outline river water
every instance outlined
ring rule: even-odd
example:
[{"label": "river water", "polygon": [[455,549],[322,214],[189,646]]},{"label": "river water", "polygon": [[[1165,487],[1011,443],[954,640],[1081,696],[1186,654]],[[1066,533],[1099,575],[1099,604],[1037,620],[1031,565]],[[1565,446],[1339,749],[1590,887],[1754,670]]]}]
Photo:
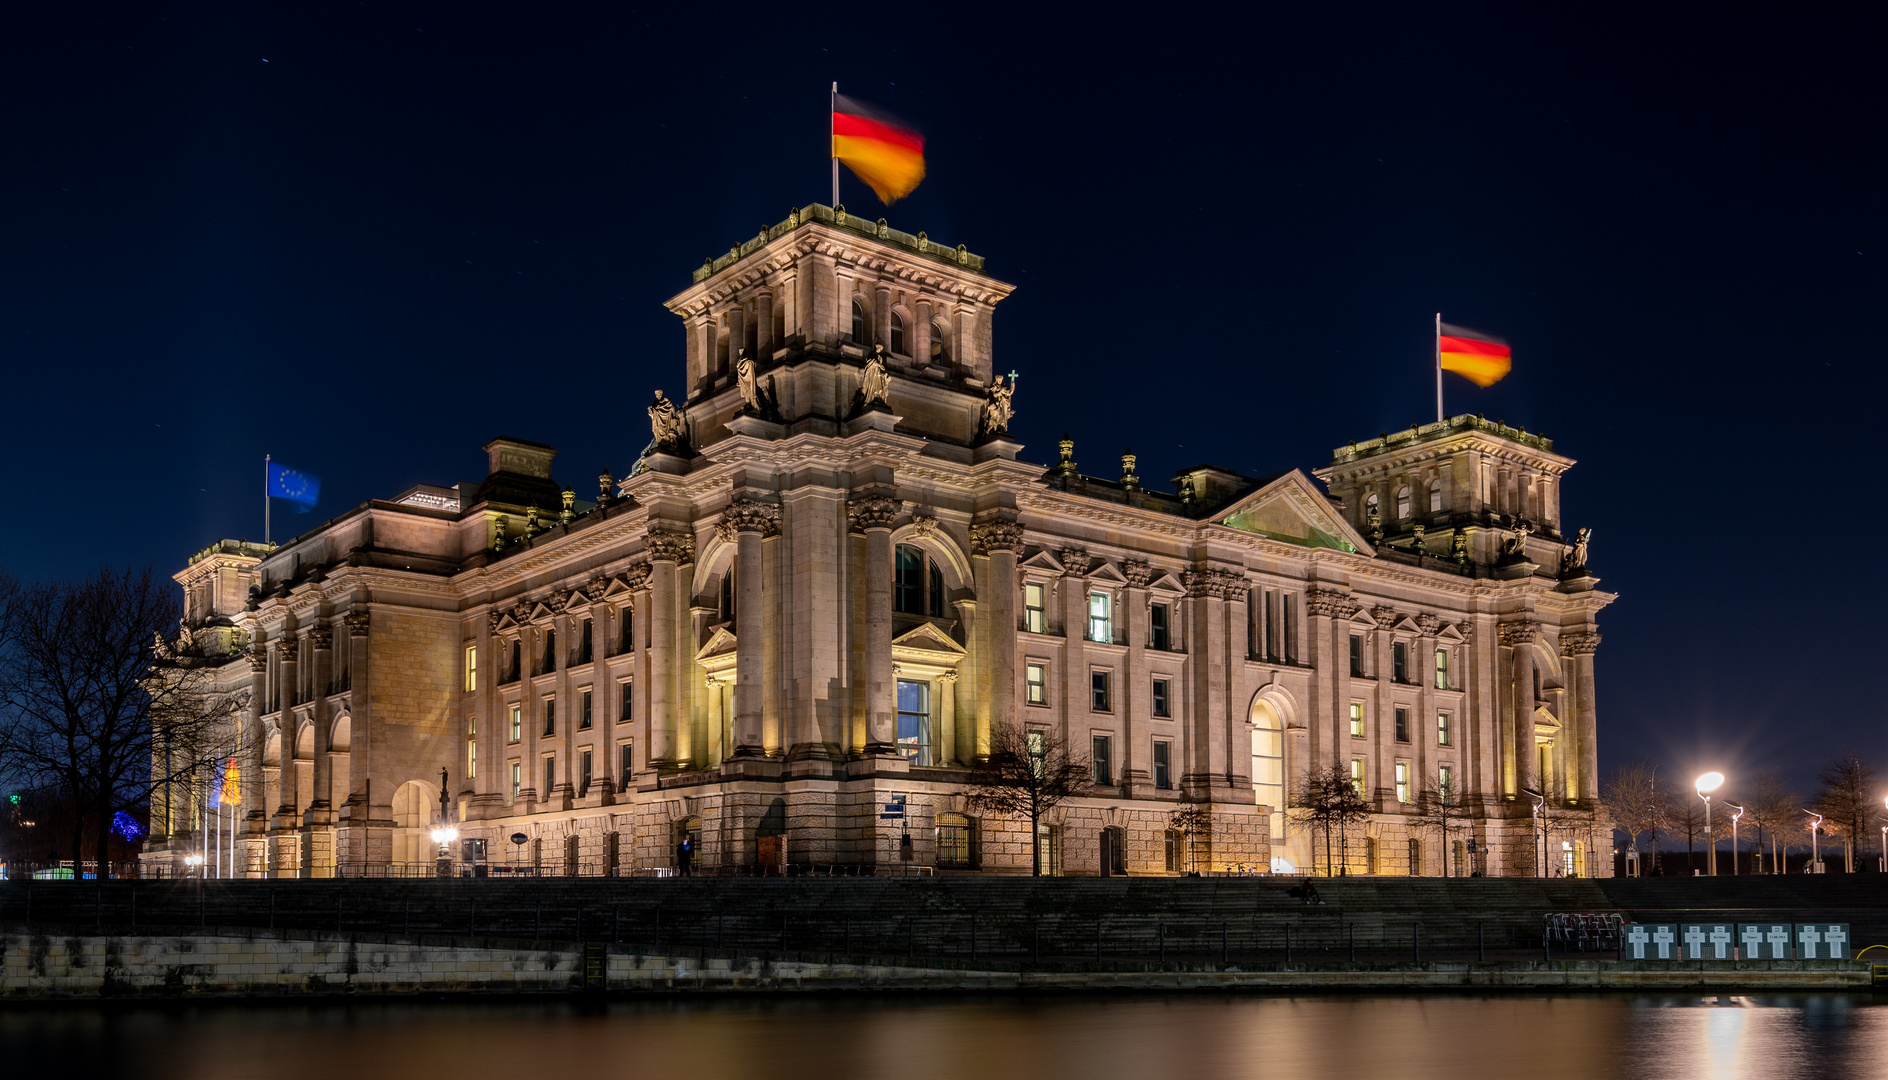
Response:
[{"label": "river water", "polygon": [[609,1077],[765,1080],[869,1078],[1002,1080],[1244,1078],[1427,1080],[1431,1078],[1707,1078],[1888,1077],[1888,1004],[1864,995],[1680,997],[1588,996],[1214,996],[1154,997],[842,997],[569,1003],[427,1001],[314,1005],[256,1002],[162,1006],[11,1006],[0,1013],[0,1056],[12,1076],[305,1080]]}]

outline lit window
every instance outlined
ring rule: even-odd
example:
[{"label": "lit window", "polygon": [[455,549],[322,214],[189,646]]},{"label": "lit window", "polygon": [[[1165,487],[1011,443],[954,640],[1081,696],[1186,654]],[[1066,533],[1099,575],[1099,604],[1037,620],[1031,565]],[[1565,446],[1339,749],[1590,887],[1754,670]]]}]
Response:
[{"label": "lit window", "polygon": [[466,776],[469,781],[477,777],[477,744],[476,740],[477,730],[476,718],[468,718],[467,733],[467,755]]},{"label": "lit window", "polygon": [[889,347],[891,352],[898,355],[906,355],[906,336],[904,322],[900,315],[895,311],[890,314],[890,340]]},{"label": "lit window", "polygon": [[515,802],[521,791],[521,783],[522,767],[520,762],[513,760],[510,764],[510,798]]},{"label": "lit window", "polygon": [[509,710],[510,727],[509,732],[509,741],[514,743],[520,741],[522,734],[522,706],[512,705]]},{"label": "lit window", "polygon": [[865,342],[865,312],[862,304],[859,300],[853,299],[851,307],[852,316],[851,320],[850,337],[853,344],[862,346]]},{"label": "lit window", "polygon": [[1111,752],[1111,737],[1098,735],[1092,738],[1093,781],[1096,785],[1107,786],[1112,785]]},{"label": "lit window", "polygon": [[1446,713],[1437,713],[1437,724],[1438,746],[1451,746],[1450,716]]},{"label": "lit window", "polygon": [[1428,508],[1431,513],[1440,512],[1443,508],[1443,499],[1442,486],[1440,480],[1432,480],[1428,488]]},{"label": "lit window", "polygon": [[910,763],[917,765],[931,765],[931,742],[930,687],[928,683],[910,680],[898,680],[896,688],[897,696],[897,740],[900,751]]},{"label": "lit window", "polygon": [[1092,707],[1094,711],[1103,712],[1110,711],[1110,673],[1106,671],[1096,671],[1091,673],[1091,685]]},{"label": "lit window", "polygon": [[1450,656],[1448,648],[1438,648],[1435,652],[1435,685],[1437,689],[1450,689]]},{"label": "lit window", "polygon": [[1350,736],[1359,738],[1364,737],[1365,714],[1363,703],[1352,702],[1349,707]]},{"label": "lit window", "polygon": [[477,690],[477,646],[466,646],[465,653],[465,692],[473,692]]},{"label": "lit window", "polygon": [[1029,760],[1032,774],[1039,779],[1044,775],[1046,763],[1046,738],[1043,732],[1038,730],[1030,730],[1025,737],[1025,751]]},{"label": "lit window", "polygon": [[1153,744],[1153,767],[1155,788],[1159,790],[1171,790],[1171,773],[1170,769],[1171,743],[1167,740],[1155,740]]},{"label": "lit window", "polygon": [[1025,585],[1025,628],[1028,632],[1041,634],[1047,632],[1045,586],[1039,583],[1030,583]]},{"label": "lit window", "polygon": [[1409,742],[1409,711],[1407,707],[1397,706],[1394,711],[1395,739],[1400,742]]},{"label": "lit window", "polygon": [[1409,804],[1411,800],[1411,795],[1409,779],[1409,763],[1400,761],[1395,764],[1395,789],[1397,801],[1401,804]]},{"label": "lit window", "polygon": [[1445,764],[1438,767],[1438,793],[1445,804],[1454,804],[1455,797],[1452,765]]},{"label": "lit window", "polygon": [[1098,592],[1088,595],[1088,640],[1099,642],[1112,642],[1111,615],[1111,598],[1107,593]]},{"label": "lit window", "polygon": [[1171,716],[1170,691],[1170,679],[1162,677],[1152,679],[1152,714],[1156,717],[1166,718]]},{"label": "lit window", "polygon": [[1171,646],[1169,623],[1170,608],[1166,603],[1154,603],[1150,607],[1151,648],[1161,651],[1168,651]]},{"label": "lit window", "polygon": [[1350,762],[1350,774],[1352,785],[1356,793],[1361,796],[1364,792],[1365,776],[1365,764],[1363,758],[1353,758]]},{"label": "lit window", "polygon": [[1028,663],[1026,667],[1026,703],[1032,705],[1046,705],[1046,666],[1039,663]]},{"label": "lit window", "polygon": [[971,849],[971,836],[972,828],[970,819],[962,814],[946,812],[937,815],[937,861],[940,866],[957,867],[968,867],[972,864]]}]

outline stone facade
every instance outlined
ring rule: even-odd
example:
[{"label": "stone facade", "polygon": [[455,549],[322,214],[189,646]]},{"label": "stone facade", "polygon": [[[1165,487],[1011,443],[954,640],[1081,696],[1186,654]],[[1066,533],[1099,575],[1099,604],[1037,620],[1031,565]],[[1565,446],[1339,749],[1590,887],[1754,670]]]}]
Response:
[{"label": "stone facade", "polygon": [[[687,395],[649,406],[653,438],[626,479],[602,474],[594,503],[552,481],[552,448],[512,437],[489,443],[486,479],[368,502],[277,548],[221,542],[181,570],[191,632],[227,651],[226,680],[253,689],[240,757],[249,874],[303,876],[426,870],[441,803],[480,862],[560,873],[633,873],[674,866],[687,836],[703,869],[752,871],[789,863],[869,871],[903,863],[882,805],[903,797],[914,862],[952,872],[1021,873],[1032,863],[1027,825],[972,814],[965,783],[997,725],[1020,723],[1093,758],[1096,787],[1051,813],[1042,843],[1055,873],[1330,869],[1291,802],[1313,768],[1353,769],[1373,814],[1342,846],[1352,873],[1610,873],[1595,781],[1593,656],[1604,593],[1559,530],[1559,484],[1571,462],[1540,437],[1465,415],[1340,448],[1325,468],[1259,479],[1204,465],[1176,474],[1171,493],[1144,486],[1128,454],[1119,480],[1083,475],[1066,440],[1053,467],[1026,464],[1007,429],[1016,385],[996,372],[990,317],[1011,287],[987,275],[978,256],[813,205],[704,265],[668,305],[685,326]],[[193,795],[166,787],[146,859],[168,864],[195,847]],[[1459,806],[1447,839],[1422,812],[1445,768]]]}]

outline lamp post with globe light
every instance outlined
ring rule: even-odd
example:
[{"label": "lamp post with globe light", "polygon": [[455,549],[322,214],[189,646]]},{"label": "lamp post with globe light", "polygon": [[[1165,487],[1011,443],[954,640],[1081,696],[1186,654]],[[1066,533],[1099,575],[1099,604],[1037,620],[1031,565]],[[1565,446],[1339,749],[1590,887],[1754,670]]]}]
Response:
[{"label": "lamp post with globe light", "polygon": [[1710,793],[1716,790],[1722,785],[1724,778],[1722,774],[1717,772],[1708,772],[1696,778],[1695,785],[1699,797],[1704,800],[1706,812],[1705,832],[1708,854],[1708,874],[1715,877],[1715,847],[1712,834]]},{"label": "lamp post with globe light", "polygon": [[1821,863],[1819,851],[1819,844],[1820,826],[1825,819],[1822,815],[1809,810],[1804,812],[1813,819],[1810,826],[1812,838],[1812,861],[1809,868],[1810,873],[1821,873]]}]

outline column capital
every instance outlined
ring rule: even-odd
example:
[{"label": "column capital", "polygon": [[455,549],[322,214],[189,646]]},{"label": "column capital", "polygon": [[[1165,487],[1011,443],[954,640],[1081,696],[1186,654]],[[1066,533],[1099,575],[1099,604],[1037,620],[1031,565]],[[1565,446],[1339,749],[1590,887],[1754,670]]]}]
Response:
[{"label": "column capital", "polygon": [[1143,589],[1147,587],[1152,579],[1152,568],[1148,562],[1136,560],[1125,560],[1119,565],[1129,588]]},{"label": "column capital", "polygon": [[632,564],[624,571],[622,578],[624,585],[632,592],[648,589],[652,570],[651,562],[645,561],[639,561]]},{"label": "column capital", "polygon": [[1399,617],[1399,613],[1393,608],[1386,605],[1380,605],[1371,609],[1371,615],[1381,629],[1387,630],[1393,628]]},{"label": "column capital", "polygon": [[1428,637],[1434,637],[1438,635],[1443,625],[1443,621],[1438,617],[1432,614],[1425,613],[1417,616],[1416,621],[1422,635]]},{"label": "column capital", "polygon": [[738,498],[730,503],[716,527],[721,538],[730,543],[735,543],[739,532],[758,532],[764,537],[778,533],[780,510],[777,505],[746,498]]},{"label": "column capital", "polygon": [[988,556],[1001,551],[1021,555],[1023,545],[1023,529],[1017,522],[998,520],[975,525],[970,530],[973,555]]},{"label": "column capital", "polygon": [[308,638],[315,650],[327,650],[332,648],[333,631],[331,626],[324,624],[313,627],[308,634]]},{"label": "column capital", "polygon": [[1579,631],[1561,634],[1559,640],[1560,650],[1563,654],[1573,656],[1593,655],[1601,643],[1602,635],[1594,631]]},{"label": "column capital", "polygon": [[659,529],[652,526],[647,534],[646,542],[652,561],[682,564],[692,562],[696,556],[694,536],[677,525]]},{"label": "column capital", "polygon": [[849,500],[847,510],[852,529],[861,532],[877,529],[891,530],[893,521],[902,508],[901,501],[883,496],[866,496]]},{"label": "column capital", "polygon": [[259,642],[249,647],[245,654],[251,674],[260,675],[265,671],[268,663],[268,655],[267,646]]},{"label": "column capital", "polygon": [[1530,621],[1519,621],[1499,624],[1498,629],[1500,643],[1504,646],[1511,647],[1530,644],[1536,640],[1539,630],[1538,624]]},{"label": "column capital", "polygon": [[350,635],[356,637],[365,637],[369,634],[371,617],[368,611],[349,611],[343,618]]},{"label": "column capital", "polygon": [[1062,574],[1069,577],[1086,577],[1094,562],[1086,548],[1069,546],[1061,548],[1058,553],[1058,558],[1063,567]]},{"label": "column capital", "polygon": [[1305,600],[1307,612],[1314,617],[1330,617],[1347,618],[1362,608],[1349,594],[1331,589],[1314,588],[1306,591]]}]

